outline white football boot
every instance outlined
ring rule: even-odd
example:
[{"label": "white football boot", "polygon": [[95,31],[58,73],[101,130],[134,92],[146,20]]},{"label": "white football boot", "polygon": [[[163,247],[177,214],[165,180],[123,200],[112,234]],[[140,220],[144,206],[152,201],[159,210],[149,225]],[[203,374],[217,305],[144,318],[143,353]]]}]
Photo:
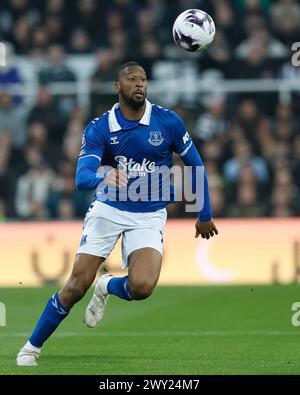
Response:
[{"label": "white football boot", "polygon": [[19,366],[38,366],[37,361],[40,355],[41,351],[41,349],[28,345],[28,341],[23,348],[21,348],[19,353],[17,354],[16,363]]},{"label": "white football boot", "polygon": [[104,314],[109,295],[107,291],[107,285],[110,280],[113,276],[109,274],[104,274],[98,278],[96,284],[94,293],[86,309],[84,321],[87,326],[91,328],[95,327],[102,319]]}]

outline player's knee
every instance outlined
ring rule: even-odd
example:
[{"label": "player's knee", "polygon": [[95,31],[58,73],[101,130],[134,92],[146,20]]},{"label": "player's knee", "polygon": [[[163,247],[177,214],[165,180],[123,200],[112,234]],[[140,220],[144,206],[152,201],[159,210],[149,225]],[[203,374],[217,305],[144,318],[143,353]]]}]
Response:
[{"label": "player's knee", "polygon": [[141,283],[133,284],[129,287],[131,295],[134,300],[142,300],[148,298],[152,293],[154,288],[152,284],[145,282],[146,283]]}]

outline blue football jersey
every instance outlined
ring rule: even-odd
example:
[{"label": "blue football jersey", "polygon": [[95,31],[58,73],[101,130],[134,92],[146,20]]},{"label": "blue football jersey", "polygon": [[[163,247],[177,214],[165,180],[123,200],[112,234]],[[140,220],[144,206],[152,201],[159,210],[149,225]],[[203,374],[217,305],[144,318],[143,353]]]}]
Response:
[{"label": "blue football jersey", "polygon": [[[143,117],[137,121],[129,121],[123,117],[118,103],[114,105],[112,109],[89,123],[84,131],[82,145],[79,157],[79,161],[85,158],[92,158],[99,163],[99,166],[107,165],[127,172],[130,178],[125,192],[131,192],[137,184],[137,189],[133,199],[131,199],[132,193],[122,194],[122,188],[118,188],[117,195],[103,199],[103,194],[107,197],[105,188],[97,188],[95,198],[119,209],[134,212],[151,212],[163,208],[169,203],[174,201],[174,192],[173,187],[166,179],[170,179],[170,173],[165,172],[155,175],[163,169],[170,169],[173,165],[172,156],[173,152],[183,156],[188,152],[192,145],[192,141],[181,118],[175,112],[151,103],[147,100]],[[157,180],[154,184],[153,179]]]}]

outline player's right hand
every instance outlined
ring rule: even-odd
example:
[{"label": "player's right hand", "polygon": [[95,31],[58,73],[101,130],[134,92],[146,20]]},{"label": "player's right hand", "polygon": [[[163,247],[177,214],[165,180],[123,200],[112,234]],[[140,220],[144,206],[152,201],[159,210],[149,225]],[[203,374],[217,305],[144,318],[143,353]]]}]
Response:
[{"label": "player's right hand", "polygon": [[126,187],[128,183],[129,178],[130,178],[128,174],[125,172],[118,169],[113,168],[113,169],[109,171],[104,179],[104,183],[107,185],[118,187]]}]

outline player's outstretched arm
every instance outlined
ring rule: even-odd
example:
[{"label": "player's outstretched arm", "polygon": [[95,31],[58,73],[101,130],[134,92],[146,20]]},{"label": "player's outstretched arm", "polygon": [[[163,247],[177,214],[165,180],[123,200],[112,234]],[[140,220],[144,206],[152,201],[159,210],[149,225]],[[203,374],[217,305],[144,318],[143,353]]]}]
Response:
[{"label": "player's outstretched arm", "polygon": [[196,185],[197,181],[196,176],[196,169],[199,165],[203,168],[204,184],[204,190],[200,191],[203,193],[203,205],[202,209],[198,212],[198,218],[195,225],[196,229],[196,233],[195,235],[196,239],[201,233],[201,237],[208,239],[219,233],[212,219],[212,213],[210,205],[210,201],[208,183],[207,177],[202,160],[199,153],[192,142],[191,145],[186,154],[181,157],[185,165],[192,167],[192,186],[194,194],[197,190]]},{"label": "player's outstretched arm", "polygon": [[[212,219],[212,213],[210,205],[210,201],[208,183],[207,177],[201,157],[187,131],[183,121],[174,111],[172,114],[171,130],[173,133],[173,149],[181,158],[185,165],[191,168],[192,172],[192,191],[196,196],[196,203],[200,202],[201,206],[199,208],[198,219],[195,225],[196,229],[195,237],[201,236],[208,239],[213,236],[218,234],[218,231]],[[203,170],[200,172],[203,176],[202,181],[204,181],[200,193],[203,195],[199,197],[197,191],[197,187],[200,181],[197,178],[197,168]]]}]

